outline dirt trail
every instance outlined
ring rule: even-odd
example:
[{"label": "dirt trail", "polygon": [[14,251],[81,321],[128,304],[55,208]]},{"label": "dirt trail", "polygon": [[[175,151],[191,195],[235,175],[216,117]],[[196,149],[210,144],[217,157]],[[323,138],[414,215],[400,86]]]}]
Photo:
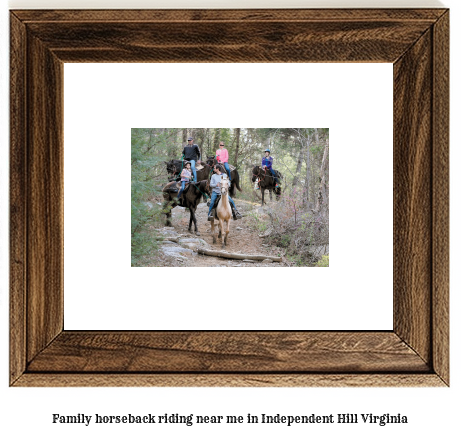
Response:
[{"label": "dirt trail", "polygon": [[[255,219],[249,214],[258,214],[261,220],[267,218],[260,206],[243,200],[235,199],[236,206],[244,217],[236,221],[232,220],[230,226],[230,230],[228,238],[228,243],[224,250],[233,253],[256,254],[266,254],[272,256],[283,255],[283,250],[278,247],[271,246],[266,242],[264,238],[259,237],[259,232],[255,224]],[[213,239],[211,233],[211,223],[207,221],[208,209],[206,203],[200,203],[197,212],[197,223],[200,236],[188,232],[189,216],[189,211],[183,208],[176,207],[171,211],[173,212],[172,223],[175,231],[188,237],[198,238],[202,239],[209,245],[208,249],[220,251],[223,250],[221,239],[217,239],[217,243],[213,245]],[[170,266],[207,267],[219,266],[224,267],[286,267],[291,265],[282,257],[282,262],[263,263],[259,261],[249,262],[238,260],[225,259],[212,256],[198,254],[198,255],[189,256],[187,261],[177,262],[170,262]]]}]

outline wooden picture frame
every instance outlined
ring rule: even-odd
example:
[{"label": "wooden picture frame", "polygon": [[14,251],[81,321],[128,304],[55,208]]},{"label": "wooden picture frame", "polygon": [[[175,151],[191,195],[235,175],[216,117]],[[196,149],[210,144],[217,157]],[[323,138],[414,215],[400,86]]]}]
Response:
[{"label": "wooden picture frame", "polygon": [[[449,239],[448,183],[449,10],[445,9],[334,9],[307,10],[31,10],[11,11],[11,110],[10,269],[11,291],[10,318],[10,386],[449,386]],[[394,71],[394,265],[394,325],[392,331],[109,331],[63,331],[63,273],[64,251],[63,228],[63,62],[392,62]]]}]

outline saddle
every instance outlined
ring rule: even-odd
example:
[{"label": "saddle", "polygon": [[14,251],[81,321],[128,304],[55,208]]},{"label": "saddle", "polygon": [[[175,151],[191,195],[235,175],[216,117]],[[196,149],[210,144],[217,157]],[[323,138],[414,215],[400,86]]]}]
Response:
[{"label": "saddle", "polygon": [[[234,169],[235,171],[235,167],[232,165],[228,163],[231,173]],[[224,164],[220,164],[223,166],[224,168]]]},{"label": "saddle", "polygon": [[[218,195],[215,201],[214,205],[212,209],[212,214],[213,212],[214,219],[218,220],[217,211],[217,207],[221,199],[221,195]],[[208,207],[209,207],[211,201],[210,199],[207,203]]]},{"label": "saddle", "polygon": [[[170,192],[175,193],[179,192],[179,191],[181,187],[181,182],[172,181],[167,184],[164,189],[165,192]],[[190,185],[189,181],[188,183],[187,181],[186,184],[183,194],[186,193]]]},{"label": "saddle", "polygon": [[[234,169],[235,171],[235,166],[234,166],[229,163],[228,163],[231,173]],[[215,157],[213,162],[216,162],[216,158]],[[224,164],[220,164],[223,165],[224,167]],[[197,165],[196,168],[198,168]],[[210,156],[209,158],[211,158]]]},{"label": "saddle", "polygon": [[[221,199],[221,195],[218,195],[213,206],[212,210],[215,210],[217,207]],[[211,200],[208,200],[207,205],[209,208]]]}]

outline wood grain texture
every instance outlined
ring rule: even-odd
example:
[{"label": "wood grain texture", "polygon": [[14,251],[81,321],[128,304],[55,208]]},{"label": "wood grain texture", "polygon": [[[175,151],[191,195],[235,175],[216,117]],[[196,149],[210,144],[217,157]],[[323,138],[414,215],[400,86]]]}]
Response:
[{"label": "wood grain texture", "polygon": [[433,172],[432,176],[433,184],[433,290],[432,300],[433,312],[432,324],[433,328],[433,363],[435,371],[449,384],[449,227],[449,55],[449,12],[446,12],[437,22],[434,27],[434,73],[433,106]]},{"label": "wood grain texture", "polygon": [[10,22],[10,51],[11,55],[10,74],[10,86],[13,91],[10,96],[10,237],[10,374],[10,382],[14,381],[25,371],[27,362],[26,351],[26,300],[26,264],[27,246],[26,241],[27,213],[25,200],[26,196],[26,139],[27,135],[26,114],[26,66],[24,61],[26,50],[26,34],[25,27],[16,17],[12,16]]},{"label": "wood grain texture", "polygon": [[139,372],[200,372],[204,373],[223,372],[243,373],[248,372],[396,372],[429,372],[429,368],[395,333],[335,332],[237,332],[222,331],[218,332],[133,332],[129,334],[122,332],[95,333],[75,332],[64,332],[29,364],[28,371],[33,372]]},{"label": "wood grain texture", "polygon": [[60,59],[65,62],[271,62],[330,62],[352,61],[357,62],[394,62],[410,44],[427,30],[427,21],[416,21],[408,23],[386,21],[382,22],[356,21],[333,21],[298,21],[294,27],[292,23],[282,22],[228,22],[224,25],[219,22],[191,22],[186,24],[182,22],[134,23],[94,23],[89,31],[87,23],[66,22],[29,24],[28,28],[37,37]]},{"label": "wood grain texture", "polygon": [[426,362],[431,361],[431,303],[432,281],[432,249],[431,245],[432,217],[430,212],[432,208],[432,97],[430,92],[432,81],[432,33],[428,30],[405,54],[394,66],[394,330],[404,340],[411,344]]},{"label": "wood grain texture", "polygon": [[334,374],[200,374],[177,374],[173,376],[160,374],[121,374],[117,373],[91,374],[53,374],[27,373],[13,385],[17,387],[83,387],[87,386],[100,387],[188,387],[192,386],[199,387],[365,387],[444,387],[445,385],[437,375],[433,374],[358,374],[354,373]]},{"label": "wood grain texture", "polygon": [[[448,380],[448,219],[448,139],[448,15],[446,9],[416,10],[398,10],[116,11],[16,11],[12,12],[11,87],[11,230],[11,385],[18,386],[349,386],[447,386]],[[68,62],[394,62],[394,332],[63,332],[63,122],[62,67]]]},{"label": "wood grain texture", "polygon": [[413,21],[426,21],[429,27],[447,11],[442,8],[436,9],[276,9],[228,9],[222,10],[204,9],[146,10],[18,10],[11,11],[25,24],[41,22],[101,22],[105,23],[109,22],[183,22],[188,23],[196,21],[204,22],[213,21],[241,21],[248,22],[255,21],[259,22],[274,21],[325,21],[323,20],[344,22],[349,20],[356,21],[360,20],[367,21],[401,21],[407,23]]},{"label": "wood grain texture", "polygon": [[37,38],[29,34],[27,42],[27,56],[29,60],[27,74],[27,133],[27,194],[25,198],[28,214],[27,249],[27,294],[28,332],[27,357],[29,361],[46,346],[63,328],[63,138],[63,65]]}]

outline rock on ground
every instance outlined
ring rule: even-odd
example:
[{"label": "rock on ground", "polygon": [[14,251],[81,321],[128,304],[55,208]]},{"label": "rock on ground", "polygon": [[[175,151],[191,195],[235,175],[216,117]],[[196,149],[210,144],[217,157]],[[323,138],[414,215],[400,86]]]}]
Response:
[{"label": "rock on ground", "polygon": [[196,254],[193,250],[179,246],[178,246],[165,245],[160,248],[163,253],[168,256],[172,256],[175,257],[180,254],[182,258],[183,254],[187,256],[196,255]]},{"label": "rock on ground", "polygon": [[190,250],[198,251],[198,248],[207,248],[209,245],[203,239],[197,238],[180,238],[178,242],[182,247],[192,249]]}]

